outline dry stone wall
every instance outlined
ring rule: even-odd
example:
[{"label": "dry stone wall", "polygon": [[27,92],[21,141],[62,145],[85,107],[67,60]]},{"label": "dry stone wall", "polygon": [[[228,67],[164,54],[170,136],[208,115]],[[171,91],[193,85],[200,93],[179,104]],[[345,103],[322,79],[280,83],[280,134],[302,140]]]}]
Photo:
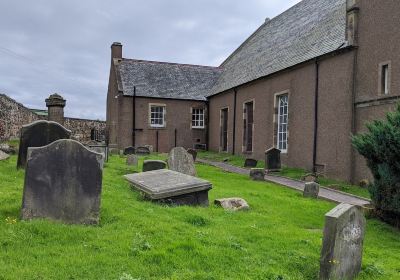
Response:
[{"label": "dry stone wall", "polygon": [[64,122],[64,126],[68,129],[72,131],[72,138],[78,141],[82,142],[86,142],[90,141],[93,133],[100,134],[96,137],[99,141],[104,140],[104,133],[106,128],[106,124],[104,121],[94,120],[81,119],[71,118],[65,118]]}]

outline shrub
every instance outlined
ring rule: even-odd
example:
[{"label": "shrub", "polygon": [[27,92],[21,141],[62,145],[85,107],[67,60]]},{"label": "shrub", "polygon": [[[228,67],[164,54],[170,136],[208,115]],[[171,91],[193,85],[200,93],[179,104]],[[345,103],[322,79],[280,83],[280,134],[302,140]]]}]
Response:
[{"label": "shrub", "polygon": [[400,226],[400,105],[398,105],[395,111],[388,113],[385,120],[376,120],[366,125],[369,132],[352,137],[352,141],[353,145],[360,154],[366,158],[368,167],[371,171],[374,178],[374,182],[369,184],[368,188],[377,211],[377,214],[384,220],[398,227]]}]

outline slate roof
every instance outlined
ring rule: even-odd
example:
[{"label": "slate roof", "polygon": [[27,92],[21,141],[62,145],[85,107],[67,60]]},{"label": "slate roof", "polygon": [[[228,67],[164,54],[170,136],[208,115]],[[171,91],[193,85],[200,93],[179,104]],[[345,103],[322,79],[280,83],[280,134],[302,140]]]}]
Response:
[{"label": "slate roof", "polygon": [[224,69],[223,73],[212,90],[211,95],[233,88],[237,86],[274,73],[314,58],[334,51],[340,48],[346,47],[345,41],[346,19],[346,0],[304,0],[271,20],[265,23],[236,50],[220,67]]},{"label": "slate roof", "polygon": [[126,95],[133,95],[133,89],[136,85],[136,96],[198,100],[204,100],[208,97],[249,82],[272,74],[342,48],[348,47],[345,40],[346,20],[346,0],[304,0],[271,20],[266,22],[255,32],[218,67],[191,65],[127,59],[114,60],[117,69],[119,89]]},{"label": "slate roof", "polygon": [[134,92],[134,87],[136,87],[136,96],[179,99],[194,100],[205,100],[211,89],[214,85],[221,73],[221,69],[217,67],[181,64],[140,60],[126,59],[113,61],[116,66],[119,74],[118,81],[124,95],[128,95],[133,96]]}]

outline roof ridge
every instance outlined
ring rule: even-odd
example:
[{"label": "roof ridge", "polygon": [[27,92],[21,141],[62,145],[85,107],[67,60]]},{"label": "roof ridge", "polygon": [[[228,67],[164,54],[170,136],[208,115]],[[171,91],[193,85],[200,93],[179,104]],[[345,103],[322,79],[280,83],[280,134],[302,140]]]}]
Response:
[{"label": "roof ridge", "polygon": [[126,58],[122,58],[122,60],[139,62],[140,63],[147,63],[162,64],[175,65],[180,66],[199,67],[206,68],[210,68],[218,70],[223,69],[219,66],[200,65],[195,64],[177,63],[170,62],[156,61],[148,60],[136,59]]},{"label": "roof ridge", "polygon": [[275,20],[288,12],[306,0],[302,0],[281,13],[277,15],[271,19],[263,23],[241,44],[221,63],[219,67],[223,67],[229,60],[231,58],[241,50],[257,33],[264,27],[271,24],[271,22]]}]

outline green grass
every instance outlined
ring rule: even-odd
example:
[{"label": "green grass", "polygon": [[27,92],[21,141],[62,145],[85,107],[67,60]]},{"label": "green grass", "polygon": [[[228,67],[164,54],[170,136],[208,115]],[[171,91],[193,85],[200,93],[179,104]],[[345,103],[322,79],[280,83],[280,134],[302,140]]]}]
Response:
[{"label": "green grass", "polygon": [[[329,187],[340,191],[359,196],[370,199],[370,194],[368,189],[353,185],[340,181],[323,177],[319,177],[318,181],[322,186]],[[207,159],[213,161],[222,161],[227,160],[227,163],[237,166],[242,167],[244,166],[245,158],[246,157],[233,155],[225,153],[218,153],[207,151],[197,153],[199,158]],[[284,166],[281,171],[273,174],[293,179],[300,180],[309,173],[305,170],[297,168],[290,168]],[[256,167],[262,168],[266,167],[264,161],[259,161]]]},{"label": "green grass", "polygon": [[[324,216],[335,204],[328,202],[302,198],[301,193],[264,182],[254,182],[241,175],[226,173],[209,166],[197,165],[198,175],[213,182],[213,188],[210,192],[210,202],[217,198],[238,196],[247,200],[252,208],[249,212],[232,213],[213,206],[207,208],[187,207],[169,207],[145,201],[123,180],[122,175],[136,170],[125,165],[125,159],[113,155],[104,170],[100,226],[65,225],[45,220],[23,221],[18,219],[21,205],[24,173],[15,169],[16,157],[12,156],[9,160],[0,162],[0,279],[200,279],[283,279],[287,280],[318,279],[319,263]],[[362,271],[359,279],[400,279],[400,235],[398,231],[376,220],[368,220]]]}]

